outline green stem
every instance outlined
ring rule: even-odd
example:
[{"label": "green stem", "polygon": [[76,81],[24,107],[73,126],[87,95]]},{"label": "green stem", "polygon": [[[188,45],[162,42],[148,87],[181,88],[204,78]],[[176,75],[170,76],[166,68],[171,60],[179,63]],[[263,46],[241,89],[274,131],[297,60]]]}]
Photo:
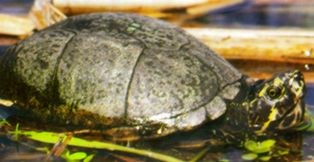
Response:
[{"label": "green stem", "polygon": [[[162,161],[180,162],[184,162],[182,160],[166,155],[146,150],[138,149],[122,146],[115,144],[96,141],[88,141],[80,138],[74,137],[68,142],[68,145],[72,146],[89,148],[100,149],[104,149],[112,151],[118,151],[135,154],[144,156]],[[20,130],[19,135],[23,135],[30,139],[41,142],[55,144],[61,136],[66,136],[65,134],[61,134],[50,132],[45,132],[25,131],[21,131]]]},{"label": "green stem", "polygon": [[202,158],[208,151],[210,148],[210,146],[208,146],[206,147],[200,151],[197,155],[192,158],[189,162],[196,162]]}]

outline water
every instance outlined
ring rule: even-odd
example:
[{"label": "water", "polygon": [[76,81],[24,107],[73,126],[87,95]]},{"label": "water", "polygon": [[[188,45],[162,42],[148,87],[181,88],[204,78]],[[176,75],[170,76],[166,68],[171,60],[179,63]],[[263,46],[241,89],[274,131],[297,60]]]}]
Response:
[{"label": "water", "polygon": [[8,47],[9,46],[0,46],[0,56],[3,55],[3,54]]},{"label": "water", "polygon": [[27,13],[30,9],[32,5],[33,0],[0,0],[0,13],[8,13],[18,15],[23,15]]},{"label": "water", "polygon": [[235,6],[238,8],[230,8],[233,10],[220,10],[202,17],[196,20],[193,20],[189,23],[197,23],[202,25],[206,25],[222,27],[237,27],[241,28],[246,27],[252,28],[261,27],[287,27],[291,28],[300,27],[304,28],[313,29],[314,27],[314,1],[305,1],[297,3],[297,2],[289,4],[270,3],[268,4],[257,4],[251,0],[247,0],[240,6]]}]

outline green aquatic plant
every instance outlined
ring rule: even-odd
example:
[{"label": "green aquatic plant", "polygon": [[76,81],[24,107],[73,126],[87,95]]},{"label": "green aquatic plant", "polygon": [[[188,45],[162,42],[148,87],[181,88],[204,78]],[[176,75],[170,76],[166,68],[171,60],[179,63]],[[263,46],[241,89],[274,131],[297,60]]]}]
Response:
[{"label": "green aquatic plant", "polygon": [[272,148],[276,142],[276,141],[272,139],[269,139],[261,142],[257,141],[249,140],[245,142],[244,147],[248,150],[254,153],[258,153],[257,154],[270,152]]},{"label": "green aquatic plant", "polygon": [[70,151],[68,150],[64,152],[61,156],[63,158],[68,162],[79,162],[77,161],[89,162],[93,159],[94,155],[95,154],[92,154],[88,155],[87,153],[83,152],[78,152],[70,153]]},{"label": "green aquatic plant", "polygon": [[198,161],[209,151],[210,147],[211,146],[208,146],[206,147],[199,152],[196,156],[192,158],[189,162],[197,162]]},{"label": "green aquatic plant", "polygon": [[0,128],[6,125],[9,126],[11,126],[9,122],[8,121],[4,119],[0,119]]},{"label": "green aquatic plant", "polygon": [[14,138],[15,141],[18,141],[19,140],[18,136],[19,138],[19,131],[20,133],[19,128],[19,123],[17,123],[15,129],[16,130],[12,132],[12,134]]},{"label": "green aquatic plant", "polygon": [[242,159],[245,160],[253,160],[257,159],[263,161],[268,161],[271,157],[272,153],[272,149],[274,146],[276,142],[276,141],[272,139],[268,139],[263,141],[259,141],[247,140],[244,144],[244,148],[249,152],[247,153],[242,155]]},{"label": "green aquatic plant", "polygon": [[259,156],[255,153],[245,153],[247,154],[243,154],[242,157],[243,160],[249,160],[247,161],[252,160],[253,160],[257,158]]},{"label": "green aquatic plant", "polygon": [[[244,143],[244,147],[246,151],[246,153],[242,155],[242,159],[245,160],[250,160],[269,161],[272,157],[276,157],[284,155],[289,154],[290,150],[288,148],[284,148],[275,146],[276,142],[274,139],[269,139],[262,141],[258,141],[248,140]],[[298,131],[313,132],[314,132],[314,116],[308,111],[307,110],[304,116],[306,122],[301,123],[297,128]]]},{"label": "green aquatic plant", "polygon": [[[135,154],[163,161],[182,162],[184,161],[170,156],[154,152],[147,150],[138,149],[129,147],[127,147],[115,144],[97,141],[90,141],[76,137],[72,137],[70,141],[66,145],[80,147],[84,148],[103,149],[111,151],[120,151],[122,152]],[[54,144],[58,142],[62,137],[66,137],[65,133],[46,132],[26,131],[18,131],[18,135],[27,137],[29,139],[40,142]],[[82,156],[82,153],[78,154],[73,157]],[[16,131],[13,131],[12,134],[16,133]]]}]

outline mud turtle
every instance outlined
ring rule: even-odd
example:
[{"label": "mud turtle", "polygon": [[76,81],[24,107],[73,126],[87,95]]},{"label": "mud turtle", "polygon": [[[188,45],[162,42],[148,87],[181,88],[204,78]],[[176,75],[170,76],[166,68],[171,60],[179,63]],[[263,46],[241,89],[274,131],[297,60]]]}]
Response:
[{"label": "mud turtle", "polygon": [[253,82],[250,78],[241,73],[225,60],[199,41],[182,30],[166,22],[132,14],[100,13],[71,17],[44,30],[38,32],[8,49],[5,55],[0,58],[0,95],[4,98],[14,100],[20,109],[24,111],[25,116],[39,121],[72,126],[78,129],[87,128],[95,130],[102,130],[116,140],[132,140],[144,138],[152,138],[164,136],[174,132],[190,130],[206,122],[219,119],[223,122],[217,130],[229,134],[246,131],[257,133],[273,132],[285,130],[292,130],[304,120],[304,105],[303,98],[305,89],[303,75],[298,71],[289,71],[275,75],[269,80]]}]

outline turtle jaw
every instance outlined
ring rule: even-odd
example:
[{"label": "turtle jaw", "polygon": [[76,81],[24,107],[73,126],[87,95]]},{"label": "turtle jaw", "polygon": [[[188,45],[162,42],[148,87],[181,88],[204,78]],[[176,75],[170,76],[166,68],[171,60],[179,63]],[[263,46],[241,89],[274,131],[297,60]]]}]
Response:
[{"label": "turtle jaw", "polygon": [[292,109],[282,116],[278,125],[276,129],[280,131],[289,130],[294,130],[298,128],[304,121],[305,123],[304,119],[305,105],[303,101],[301,99],[296,105],[296,106],[292,108]]}]

